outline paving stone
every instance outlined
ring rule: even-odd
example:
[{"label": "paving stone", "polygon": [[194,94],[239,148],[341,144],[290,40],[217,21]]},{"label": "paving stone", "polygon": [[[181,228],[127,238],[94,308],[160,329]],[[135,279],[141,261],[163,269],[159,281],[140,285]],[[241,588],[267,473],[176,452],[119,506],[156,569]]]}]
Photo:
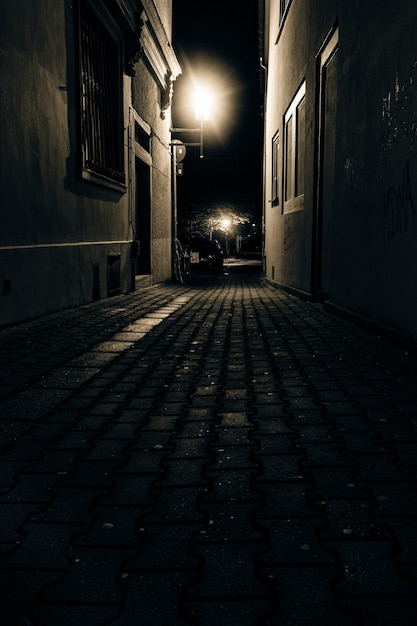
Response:
[{"label": "paving stone", "polygon": [[137,422],[125,422],[121,423],[113,423],[109,424],[101,431],[100,436],[101,440],[109,439],[114,440],[120,439],[123,440],[127,440],[133,438],[141,425]]},{"label": "paving stone", "polygon": [[145,425],[142,427],[141,432],[151,431],[155,431],[159,432],[164,431],[168,431],[172,433],[176,432],[177,428],[177,424],[179,420],[181,414],[177,414],[175,415],[153,415],[148,418]]},{"label": "paving stone", "polygon": [[9,626],[32,626],[32,622],[28,618],[28,612],[40,592],[49,585],[57,582],[62,576],[62,572],[41,571],[31,570],[19,570],[2,568],[0,571],[0,605],[2,625]]},{"label": "paving stone", "polygon": [[63,487],[74,488],[78,487],[83,488],[101,489],[106,490],[110,488],[112,484],[110,476],[113,470],[120,464],[115,461],[89,461],[79,460],[76,467],[72,472],[68,472],[64,475],[60,474],[59,477],[58,485]]},{"label": "paving stone", "polygon": [[123,473],[154,474],[163,474],[164,472],[162,465],[163,460],[169,451],[153,447],[152,449],[134,450],[126,451],[126,455],[114,468],[115,474]]},{"label": "paving stone", "polygon": [[417,443],[417,428],[412,424],[393,422],[395,423],[380,423],[375,429],[382,437],[384,441],[406,443]]},{"label": "paving stone", "polygon": [[410,513],[417,511],[417,494],[413,483],[389,482],[385,482],[380,482],[363,483],[364,487],[371,492],[376,501],[378,506],[375,510],[375,515],[381,518],[399,517],[400,516],[408,517]]},{"label": "paving stone", "polygon": [[398,624],[402,626],[415,626],[416,622],[417,608],[417,599],[404,597],[383,597],[379,596],[378,598],[373,597],[352,599],[342,601],[342,605],[353,615],[359,616],[361,626],[392,626]]},{"label": "paving stone", "polygon": [[94,606],[83,605],[79,606],[61,604],[57,605],[38,605],[33,611],[36,623],[45,626],[72,626],[84,624],[90,626],[100,626],[111,623],[116,619],[118,611],[118,607],[101,606],[94,605]]},{"label": "paving stone", "polygon": [[165,469],[165,474],[163,478],[163,487],[190,486],[199,485],[204,486],[208,484],[208,480],[204,475],[203,469],[205,464],[203,459],[196,461],[196,459],[170,459],[167,463]]},{"label": "paving stone", "polygon": [[363,416],[355,415],[331,415],[331,421],[338,433],[367,433],[371,431],[370,427]]},{"label": "paving stone", "polygon": [[347,452],[351,453],[380,454],[384,449],[384,445],[373,434],[364,432],[358,433],[349,433],[343,434],[342,439]]},{"label": "paving stone", "polygon": [[147,398],[141,397],[132,399],[129,404],[126,408],[129,410],[135,410],[139,411],[144,410],[148,410],[152,409],[155,399],[154,394]]},{"label": "paving stone", "polygon": [[88,547],[75,546],[67,549],[67,556],[70,562],[70,566],[68,571],[57,584],[43,592],[40,601],[47,604],[72,604],[76,606],[82,604],[120,604],[122,600],[122,591],[118,584],[118,576],[121,565],[126,558],[130,556],[129,551],[110,547]]},{"label": "paving stone", "polygon": [[86,531],[79,531],[72,543],[73,545],[88,546],[101,546],[127,548],[138,548],[141,544],[143,540],[141,530],[141,520],[145,515],[150,513],[150,507],[138,507],[126,506],[122,507],[114,506],[100,506],[96,504],[94,507],[94,520]]},{"label": "paving stone", "polygon": [[199,626],[228,625],[237,624],[240,626],[254,626],[254,624],[265,624],[266,617],[270,612],[271,604],[266,601],[258,601],[251,599],[244,600],[236,603],[232,600],[192,601],[187,603],[187,613],[192,618],[198,621]]},{"label": "paving stone", "polygon": [[398,464],[398,468],[407,475],[411,475],[415,479],[417,471],[417,466],[416,443],[392,443],[389,447],[393,454],[395,460]]},{"label": "paving stone", "polygon": [[152,485],[160,478],[160,474],[145,474],[141,475],[131,474],[120,474],[113,474],[113,483],[106,495],[100,498],[99,505],[126,506],[130,505],[137,506],[147,506],[152,502],[150,492]]},{"label": "paving stone", "polygon": [[331,499],[318,503],[325,511],[329,526],[322,529],[322,536],[324,540],[344,540],[348,541],[362,539],[366,540],[387,539],[393,539],[393,531],[391,522],[384,523],[376,519],[375,514],[376,502],[372,499]]},{"label": "paving stone", "polygon": [[215,598],[219,599],[230,598],[266,598],[271,594],[268,586],[257,579],[255,575],[255,562],[258,554],[264,548],[263,544],[234,543],[232,544],[221,544],[199,545],[195,550],[195,554],[203,559],[202,572],[202,580],[188,589],[188,599],[210,599]]},{"label": "paving stone", "polygon": [[172,440],[173,447],[172,452],[168,454],[168,459],[200,459],[205,458],[210,459],[212,455],[208,444],[211,441],[207,438],[181,438],[179,435]]},{"label": "paving stone", "polygon": [[241,428],[243,427],[247,428],[251,426],[248,413],[244,411],[240,413],[237,409],[236,411],[222,412],[218,413],[219,420],[220,420],[216,428],[233,428],[237,427]]},{"label": "paving stone", "polygon": [[32,520],[37,522],[76,523],[85,523],[89,521],[92,514],[92,506],[99,496],[103,495],[103,491],[96,489],[82,489],[78,487],[74,488],[55,488],[53,494],[50,505],[35,513],[31,517]]},{"label": "paving stone", "polygon": [[16,502],[4,502],[0,504],[0,550],[2,550],[2,544],[6,544],[8,553],[17,542],[21,541],[24,533],[22,528],[25,522],[29,519],[31,514],[37,511],[43,505],[39,504]]},{"label": "paving stone", "polygon": [[46,442],[53,441],[59,437],[65,427],[62,423],[53,423],[49,422],[47,423],[39,423],[35,425],[29,430],[24,433],[20,438],[20,441],[24,441],[27,440],[31,441],[38,440],[42,440]]},{"label": "paving stone", "polygon": [[49,449],[65,449],[70,450],[72,449],[87,452],[90,448],[91,443],[96,435],[96,431],[66,431],[60,438],[49,445]]},{"label": "paving stone", "polygon": [[413,476],[404,471],[401,470],[388,455],[389,454],[367,454],[361,455],[356,459],[357,475],[357,480],[360,482],[377,481],[400,481],[413,480]]},{"label": "paving stone", "polygon": [[209,444],[209,450],[215,452],[219,447],[228,446],[232,446],[236,447],[240,446],[245,447],[250,447],[254,450],[257,446],[257,442],[252,437],[252,430],[245,427],[221,428],[216,426],[213,430],[213,437]]},{"label": "paving stone", "polygon": [[0,495],[0,503],[9,502],[21,503],[47,504],[52,500],[52,489],[56,482],[57,478],[55,474],[32,474],[28,472],[23,472],[18,475],[18,479],[16,485],[12,487],[9,491]]},{"label": "paving stone", "polygon": [[21,462],[26,461],[36,462],[42,454],[45,447],[45,442],[41,440],[36,441],[19,441],[10,448],[1,453],[1,461]]},{"label": "paving stone", "polygon": [[288,404],[287,406],[284,400],[279,403],[267,404],[258,404],[255,398],[254,405],[256,413],[256,417],[260,420],[258,423],[264,426],[264,422],[266,422],[273,418],[278,420],[279,418],[288,419],[289,415]]},{"label": "paving stone", "polygon": [[321,545],[318,537],[321,520],[315,522],[309,519],[283,519],[279,520],[262,520],[262,526],[268,534],[269,544],[268,550],[260,556],[260,562],[262,567],[274,565],[275,566],[287,566],[297,564],[301,566],[310,566],[334,563],[335,560],[330,551],[324,549]]},{"label": "paving stone", "polygon": [[257,408],[257,412],[258,416],[267,416],[267,409],[264,407],[271,407],[274,412],[276,416],[282,415],[283,407],[283,403],[282,399],[278,393],[274,392],[263,393],[260,391],[256,391],[254,394],[254,403]]},{"label": "paving stone", "polygon": [[74,535],[80,531],[80,527],[74,525],[59,523],[26,523],[22,528],[23,535],[17,547],[12,554],[2,559],[2,566],[8,568],[33,570],[51,570],[64,571],[69,567],[69,562],[65,555],[65,551]]},{"label": "paving stone", "polygon": [[214,408],[205,406],[206,407],[187,407],[186,415],[183,416],[182,421],[184,422],[188,420],[205,424],[209,424],[213,421],[217,421],[217,416],[216,412]]},{"label": "paving stone", "polygon": [[256,454],[255,457],[260,466],[260,475],[257,480],[259,483],[295,481],[300,480],[305,480],[305,476],[301,464],[302,457],[300,455],[290,454],[276,454],[262,455]]},{"label": "paving stone", "polygon": [[205,518],[198,506],[200,500],[207,492],[207,488],[200,486],[190,486],[164,487],[162,482],[153,490],[154,506],[151,514],[144,519],[144,523],[148,522],[157,523],[169,522],[188,523],[199,522]]},{"label": "paving stone", "polygon": [[174,432],[175,436],[181,436],[181,438],[209,438],[214,439],[214,435],[212,431],[213,423],[205,421],[193,421],[195,420],[185,421],[181,420],[181,422],[178,422],[176,431]]},{"label": "paving stone", "polygon": [[336,542],[332,543],[332,547],[338,553],[344,572],[344,579],[337,584],[338,593],[345,595],[354,596],[375,595],[384,597],[401,594],[417,594],[417,582],[401,576],[400,570],[392,558],[392,554],[396,548],[396,543],[387,541],[357,541],[344,543]]},{"label": "paving stone", "polygon": [[45,449],[39,460],[34,463],[27,464],[27,469],[32,474],[42,473],[55,474],[58,476],[64,476],[71,472],[74,468],[74,464],[81,453],[75,450],[53,450]]},{"label": "paving stone", "polygon": [[126,456],[130,456],[136,452],[140,454],[141,451],[148,450],[165,450],[165,452],[169,451],[173,449],[173,444],[171,441],[173,433],[169,431],[149,431],[143,432],[142,430],[133,444],[132,440],[126,447]]},{"label": "paving stone", "polygon": [[219,503],[214,502],[208,503],[202,503],[200,508],[201,512],[205,514],[204,524],[201,525],[198,533],[195,538],[196,544],[231,542],[259,542],[265,540],[265,530],[255,523],[255,513],[259,505],[258,503],[237,501],[230,501]]},{"label": "paving stone", "polygon": [[323,411],[319,409],[315,409],[309,408],[310,409],[305,409],[294,412],[291,419],[291,425],[295,428],[302,427],[303,425],[310,424],[316,426],[321,424],[327,426],[330,420],[333,420],[333,416],[329,416],[325,415]]},{"label": "paving stone", "polygon": [[201,525],[195,524],[147,524],[144,520],[141,530],[141,536],[143,543],[136,557],[128,560],[124,566],[124,570],[128,572],[135,571],[169,570],[173,572],[177,572],[181,570],[192,569],[196,570],[198,565],[198,559],[191,554],[191,544],[193,535],[199,531]]},{"label": "paving stone", "polygon": [[322,444],[328,442],[337,443],[338,439],[335,435],[331,426],[318,424],[319,425],[311,425],[307,424],[303,425],[297,424],[297,429],[300,440],[300,445],[311,443],[320,443]]},{"label": "paving stone", "polygon": [[230,470],[208,471],[205,472],[208,478],[213,478],[210,487],[210,493],[203,500],[220,501],[240,500],[241,501],[255,499],[260,496],[254,496],[252,489],[252,478],[256,472],[249,469]]},{"label": "paving stone", "polygon": [[10,420],[15,419],[20,422],[34,422],[40,419],[66,399],[70,393],[69,391],[54,389],[36,389],[32,387],[27,387],[20,391],[16,396],[3,402],[0,407],[0,414],[2,419]]},{"label": "paving stone", "polygon": [[87,449],[83,449],[83,460],[95,461],[104,460],[123,460],[125,451],[127,447],[131,442],[128,440],[121,440],[101,439],[100,437],[96,437],[91,441],[91,445]]},{"label": "paving stone", "polygon": [[411,517],[414,512],[410,511],[410,517],[399,518],[395,519],[385,520],[395,534],[395,536],[400,544],[395,556],[396,562],[401,565],[404,564],[410,564],[417,565],[417,517]]},{"label": "paving stone", "polygon": [[111,626],[124,626],[137,623],[140,615],[140,626],[189,626],[189,621],[183,621],[181,617],[182,599],[184,586],[193,576],[192,574],[173,572],[160,573],[156,572],[139,573],[123,572],[122,577],[123,588],[126,589],[124,602],[120,608],[118,617],[110,622]]},{"label": "paving stone", "polygon": [[213,452],[215,452],[216,458],[211,462],[206,464],[205,469],[209,472],[217,470],[221,471],[224,470],[238,469],[257,470],[257,464],[251,460],[250,449],[248,446],[244,446],[232,447],[234,446],[216,447],[213,446]]},{"label": "paving stone", "polygon": [[310,484],[305,482],[284,482],[282,483],[271,483],[264,487],[262,491],[265,504],[258,514],[258,519],[262,522],[263,519],[278,518],[290,519],[294,518],[311,517],[316,517],[316,510],[309,504],[306,494],[310,487]]},{"label": "paving stone", "polygon": [[292,624],[296,626],[353,626],[357,626],[358,622],[340,608],[333,593],[333,584],[340,572],[336,567],[328,566],[326,567],[282,567],[266,568],[261,572],[274,583],[276,588],[275,592],[277,607],[275,615],[266,621],[267,626],[281,626],[285,624]]},{"label": "paving stone", "polygon": [[31,467],[32,463],[29,461],[2,461],[1,456],[0,457],[0,494],[8,492],[11,488],[17,484],[19,473],[26,469]]},{"label": "paving stone", "polygon": [[355,413],[355,406],[350,402],[336,402],[338,401],[333,402],[327,401],[320,404],[324,407],[328,416],[337,415],[347,415],[345,416],[351,415]]},{"label": "paving stone", "polygon": [[315,467],[311,466],[308,470],[308,474],[313,483],[313,491],[314,497],[318,499],[337,498],[358,498],[362,499],[367,497],[368,493],[362,485],[358,485],[353,468],[340,466],[326,467]]},{"label": "paving stone", "polygon": [[354,462],[350,457],[346,456],[345,451],[338,444],[326,442],[326,443],[315,442],[310,444],[306,444],[303,442],[302,450],[305,456],[303,464],[306,468],[311,467],[323,467],[327,466],[334,467],[340,467],[353,466]]}]

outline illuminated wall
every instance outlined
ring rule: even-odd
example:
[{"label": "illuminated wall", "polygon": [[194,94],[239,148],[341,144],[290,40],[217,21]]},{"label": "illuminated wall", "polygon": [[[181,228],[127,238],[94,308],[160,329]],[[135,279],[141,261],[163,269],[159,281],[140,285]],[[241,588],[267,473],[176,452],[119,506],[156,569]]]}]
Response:
[{"label": "illuminated wall", "polygon": [[265,2],[265,58],[267,85],[265,104],[265,266],[268,280],[306,296],[415,337],[417,333],[417,288],[413,270],[417,262],[417,166],[416,151],[417,129],[417,53],[413,41],[417,23],[417,5],[401,0],[397,3],[373,0],[366,3],[346,2],[342,0],[293,0],[279,3]]}]

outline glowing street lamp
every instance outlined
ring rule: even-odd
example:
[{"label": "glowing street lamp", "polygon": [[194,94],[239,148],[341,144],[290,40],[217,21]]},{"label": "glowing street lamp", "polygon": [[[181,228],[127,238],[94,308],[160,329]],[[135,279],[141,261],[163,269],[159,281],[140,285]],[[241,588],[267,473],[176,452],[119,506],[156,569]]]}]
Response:
[{"label": "glowing street lamp", "polygon": [[228,229],[231,223],[231,220],[228,218],[223,218],[221,223],[223,231],[224,230],[227,234],[228,230]]},{"label": "glowing street lamp", "polygon": [[211,116],[212,110],[212,97],[210,93],[204,88],[199,88],[195,93],[194,97],[195,111],[195,120],[209,120]]},{"label": "glowing street lamp", "polygon": [[170,131],[174,133],[191,132],[200,132],[200,142],[183,142],[182,146],[193,146],[200,147],[200,158],[204,158],[203,150],[204,144],[204,121],[210,120],[212,109],[212,96],[205,88],[198,88],[194,95],[195,119],[200,122],[199,128],[171,128]]}]

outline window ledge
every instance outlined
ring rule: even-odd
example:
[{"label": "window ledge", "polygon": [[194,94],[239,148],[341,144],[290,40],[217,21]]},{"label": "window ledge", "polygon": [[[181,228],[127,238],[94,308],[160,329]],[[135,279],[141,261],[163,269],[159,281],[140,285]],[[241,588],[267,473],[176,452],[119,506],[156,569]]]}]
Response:
[{"label": "window ledge", "polygon": [[123,193],[127,192],[127,187],[124,183],[120,183],[109,178],[103,175],[91,172],[87,170],[83,169],[81,173],[82,179],[92,182]]}]

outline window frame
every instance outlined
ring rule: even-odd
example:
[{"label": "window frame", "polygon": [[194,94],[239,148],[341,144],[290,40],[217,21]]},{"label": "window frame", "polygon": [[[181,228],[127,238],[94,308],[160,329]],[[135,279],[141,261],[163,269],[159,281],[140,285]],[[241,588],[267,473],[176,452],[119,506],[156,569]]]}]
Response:
[{"label": "window frame", "polygon": [[280,161],[280,132],[278,129],[272,138],[271,166],[271,202],[272,206],[278,206],[280,203],[280,191],[279,187],[280,177],[280,169],[279,165]]},{"label": "window frame", "polygon": [[[305,123],[304,121],[304,132],[300,133],[300,122],[299,111],[300,105],[305,106],[306,100],[306,84],[305,79],[300,86],[285,113],[283,117],[283,126],[284,130],[283,137],[284,142],[283,149],[283,166],[282,203],[283,213],[288,213],[300,210],[304,208],[304,185],[301,193],[297,193],[298,191],[297,187],[300,179],[299,170],[301,163],[302,165],[303,182],[305,179]],[[300,147],[302,147],[302,154],[300,159]]]},{"label": "window frame", "polygon": [[282,23],[285,18],[286,14],[287,13],[292,0],[280,0],[280,9],[279,20],[280,24]]},{"label": "window frame", "polygon": [[123,110],[123,62],[124,56],[123,35],[107,9],[96,1],[78,0],[78,26],[79,84],[80,93],[79,112],[81,178],[96,183],[124,192],[126,191]]}]

